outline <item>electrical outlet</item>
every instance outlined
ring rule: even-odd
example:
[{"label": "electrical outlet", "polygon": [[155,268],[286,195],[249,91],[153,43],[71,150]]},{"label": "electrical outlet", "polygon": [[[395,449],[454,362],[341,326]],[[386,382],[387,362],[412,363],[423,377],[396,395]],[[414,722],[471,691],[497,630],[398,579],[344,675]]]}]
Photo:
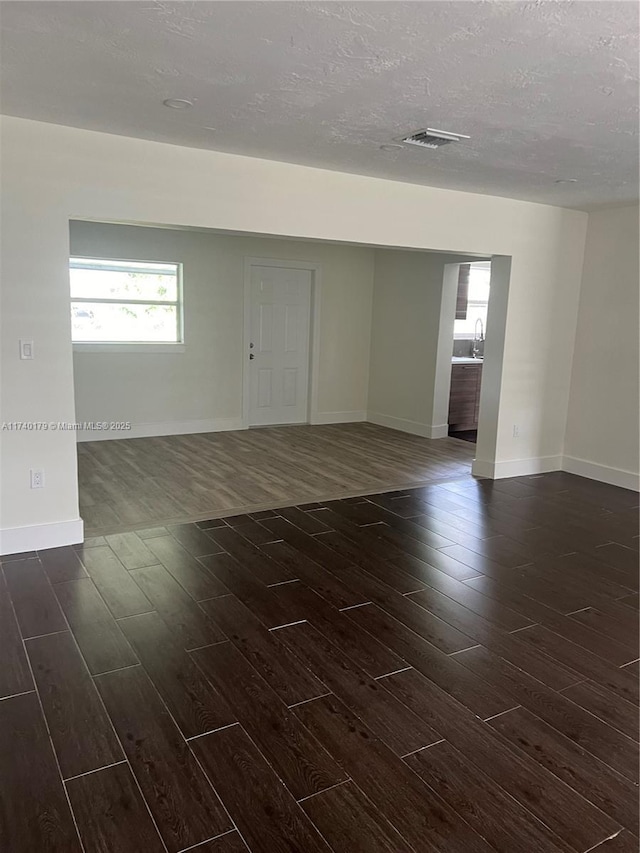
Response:
[{"label": "electrical outlet", "polygon": [[35,489],[44,488],[44,471],[39,469],[30,469],[30,485],[31,489]]},{"label": "electrical outlet", "polygon": [[32,340],[20,340],[20,358],[23,360],[32,360],[34,357],[34,345]]},{"label": "electrical outlet", "polygon": [[520,429],[519,425],[515,424],[513,426],[513,437],[515,438],[519,438],[520,436]]}]

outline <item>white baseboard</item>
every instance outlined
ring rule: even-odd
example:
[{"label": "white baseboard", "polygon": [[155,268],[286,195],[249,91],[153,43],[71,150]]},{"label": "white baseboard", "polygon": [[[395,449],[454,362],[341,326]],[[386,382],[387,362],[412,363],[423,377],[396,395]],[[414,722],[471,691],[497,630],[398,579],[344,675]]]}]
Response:
[{"label": "white baseboard", "polygon": [[70,521],[43,524],[13,528],[7,528],[0,530],[0,555],[7,555],[80,543],[84,541],[84,525],[81,517]]},{"label": "white baseboard", "polygon": [[419,436],[432,439],[446,437],[448,433],[448,425],[431,425],[374,412],[368,412],[366,418],[367,422]]},{"label": "white baseboard", "polygon": [[159,422],[132,424],[131,430],[77,430],[77,442],[149,437],[216,432],[221,431],[240,430],[245,428],[241,418],[224,418],[222,419],[210,419],[169,422]]},{"label": "white baseboard", "polygon": [[631,471],[611,467],[570,456],[564,456],[562,460],[562,470],[574,474],[599,481],[630,490],[640,491],[640,475]]},{"label": "white baseboard", "polygon": [[346,411],[342,412],[325,412],[315,413],[311,419],[311,424],[326,424],[363,422],[367,420],[367,413],[364,411]]},{"label": "white baseboard", "polygon": [[472,475],[493,479],[498,479],[536,474],[562,470],[562,456],[551,456],[534,458],[493,462],[475,459],[472,464]]},{"label": "white baseboard", "polygon": [[445,438],[448,436],[449,424],[443,424],[441,425],[431,425],[429,438],[435,439],[440,438]]}]

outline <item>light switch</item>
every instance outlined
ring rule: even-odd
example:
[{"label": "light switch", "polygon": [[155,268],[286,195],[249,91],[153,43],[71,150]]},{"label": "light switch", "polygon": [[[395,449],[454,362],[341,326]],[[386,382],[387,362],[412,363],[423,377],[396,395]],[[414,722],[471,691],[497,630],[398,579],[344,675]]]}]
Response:
[{"label": "light switch", "polygon": [[29,340],[20,340],[20,358],[23,360],[30,360],[34,358],[34,346],[33,341]]}]

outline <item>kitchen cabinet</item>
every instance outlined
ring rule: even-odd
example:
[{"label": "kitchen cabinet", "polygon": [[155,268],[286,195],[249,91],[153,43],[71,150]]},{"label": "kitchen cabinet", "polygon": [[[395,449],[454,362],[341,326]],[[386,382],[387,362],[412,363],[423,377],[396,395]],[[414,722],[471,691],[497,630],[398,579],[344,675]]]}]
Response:
[{"label": "kitchen cabinet", "polygon": [[476,429],[478,421],[481,381],[482,377],[482,361],[477,363],[453,364],[451,371],[451,378],[448,422],[450,430],[460,431]]}]

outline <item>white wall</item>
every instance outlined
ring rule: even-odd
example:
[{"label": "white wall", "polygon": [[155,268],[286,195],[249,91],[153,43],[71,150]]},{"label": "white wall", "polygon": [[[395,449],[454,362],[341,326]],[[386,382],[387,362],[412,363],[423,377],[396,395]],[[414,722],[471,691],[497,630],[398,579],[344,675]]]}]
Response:
[{"label": "white wall", "polygon": [[[5,117],[1,119],[2,359],[2,421],[73,421],[75,416],[68,297],[69,218],[172,224],[287,236],[512,257],[504,367],[495,450],[498,464],[519,461],[521,467],[552,464],[562,453],[586,221],[583,213],[500,198],[438,189],[127,138]],[[60,544],[80,534],[74,434],[62,432],[6,432],[1,432],[0,528],[4,529],[2,550]],[[34,338],[37,357],[32,363],[18,360],[18,338]],[[45,490],[29,489],[29,468],[45,468],[47,481]],[[520,438],[514,440],[511,425],[517,420],[521,424]]]},{"label": "white wall", "polygon": [[589,218],[573,365],[570,401],[565,450],[565,463],[568,470],[631,488],[638,488],[639,454],[639,283],[638,242],[639,212],[637,206],[602,210],[590,214]]},{"label": "white wall", "polygon": [[318,380],[318,421],[362,420],[366,411],[373,274],[373,249],[267,238],[219,235],[211,233],[82,222],[71,222],[71,254],[100,257],[183,262],[185,351],[164,353],[87,352],[79,349],[74,352],[76,421],[131,421],[131,433],[82,434],[84,439],[178,433],[242,427],[244,257],[315,261],[322,267]]},{"label": "white wall", "polygon": [[[375,422],[428,437],[440,437],[445,422],[434,421],[433,405],[445,264],[466,262],[468,258],[448,254],[376,250],[375,255],[374,289],[369,388],[369,419]],[[453,312],[449,340],[449,364],[453,345]]]}]

